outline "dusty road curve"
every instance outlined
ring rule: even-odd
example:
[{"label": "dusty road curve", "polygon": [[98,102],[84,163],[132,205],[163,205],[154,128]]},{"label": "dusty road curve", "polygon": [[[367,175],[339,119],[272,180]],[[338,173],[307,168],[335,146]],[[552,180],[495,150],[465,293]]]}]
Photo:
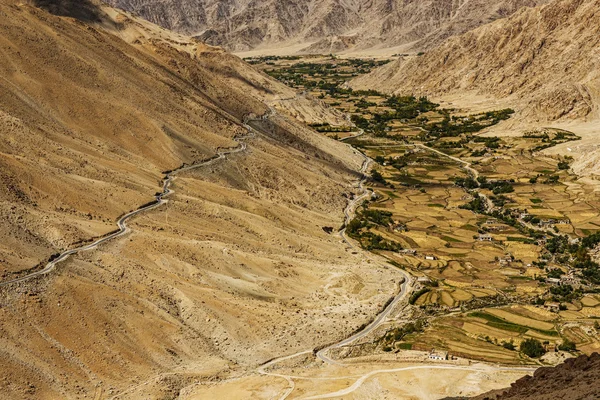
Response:
[{"label": "dusty road curve", "polygon": [[183,166],[166,174],[163,179],[162,192],[156,195],[154,201],[122,216],[117,222],[118,230],[103,237],[89,244],[68,250],[49,261],[43,269],[17,278],[0,283],[0,287],[2,287],[21,282],[50,273],[55,269],[58,264],[66,260],[72,255],[85,251],[93,250],[102,244],[117,238],[128,232],[127,221],[140,214],[151,210],[158,207],[167,202],[166,197],[173,193],[170,187],[176,175],[186,171],[210,165],[224,159],[229,155],[242,152],[247,149],[247,144],[241,141],[255,136],[253,128],[247,124],[253,120],[261,120],[269,118],[276,113],[274,109],[270,109],[265,115],[257,117],[245,117],[243,123],[248,132],[246,135],[233,139],[239,143],[239,147],[217,150],[217,155],[207,160],[194,164]]},{"label": "dusty road curve", "polygon": [[[351,248],[363,252],[364,255],[376,264],[397,270],[403,279],[398,293],[388,305],[384,309],[381,313],[377,314],[373,321],[360,331],[341,341],[323,348],[316,352],[316,356],[327,364],[343,365],[344,364],[331,358],[327,354],[330,349],[339,348],[349,344],[366,336],[382,324],[397,305],[408,297],[409,293],[409,284],[412,278],[408,273],[388,264],[381,260],[377,259],[369,253],[357,247],[358,246],[347,238],[345,227],[339,232],[341,239]],[[292,393],[295,388],[295,384],[293,379],[311,379],[296,377],[291,375],[279,374],[271,372],[267,372],[266,369],[284,361],[303,355],[314,353],[314,350],[306,350],[301,352],[286,356],[274,359],[258,367],[257,371],[262,375],[277,377],[287,380],[289,385],[288,389],[280,395],[279,400],[284,400]],[[366,172],[373,161],[361,152],[364,161],[360,171],[363,175],[358,184],[358,189],[363,193],[350,201],[344,211],[345,219],[345,225],[349,223],[354,217],[356,210],[364,201],[367,197],[371,196],[371,192],[363,186],[367,179]],[[364,131],[361,131],[357,136],[363,135]]]},{"label": "dusty road curve", "polygon": [[[415,147],[419,147],[429,151],[433,152],[442,156],[450,159],[463,165],[463,168],[471,175],[473,179],[477,180],[480,175],[478,171],[472,167],[472,164],[457,157],[450,155],[438,150],[422,144],[415,144]],[[478,192],[480,197],[484,199],[487,205],[487,210],[492,210],[494,207],[493,203],[489,197],[484,194]]]},{"label": "dusty road curve", "polygon": [[303,397],[304,400],[311,400],[342,397],[354,392],[367,380],[373,376],[379,374],[390,373],[394,373],[412,370],[460,370],[472,372],[497,372],[506,371],[508,372],[521,371],[525,374],[535,371],[535,368],[505,367],[498,367],[485,365],[479,366],[438,365],[425,365],[421,366],[412,366],[393,369],[384,369],[372,371],[362,376],[358,379],[349,387],[338,391],[325,394],[307,397]]},{"label": "dusty road curve", "polygon": [[[383,323],[398,303],[402,301],[407,297],[409,285],[411,278],[408,273],[393,266],[387,264],[381,260],[377,259],[369,253],[365,251],[363,253],[372,261],[376,264],[396,269],[403,279],[398,293],[382,312],[377,315],[373,321],[362,330],[347,338],[339,342],[321,349],[316,354],[318,358],[327,363],[332,364],[341,364],[331,358],[327,354],[330,349],[339,348],[347,345],[366,336]],[[349,203],[344,212],[346,218],[345,222],[346,226],[352,219],[359,205],[363,203],[364,199],[371,195],[370,191],[364,188],[364,184],[367,178],[364,175],[372,161],[365,154],[361,153],[365,159],[361,170],[363,177],[360,181],[358,187],[363,193]],[[350,247],[358,251],[363,251],[352,241],[346,236],[346,228],[343,228],[340,232],[341,239]],[[361,130],[356,137],[365,133]]]}]

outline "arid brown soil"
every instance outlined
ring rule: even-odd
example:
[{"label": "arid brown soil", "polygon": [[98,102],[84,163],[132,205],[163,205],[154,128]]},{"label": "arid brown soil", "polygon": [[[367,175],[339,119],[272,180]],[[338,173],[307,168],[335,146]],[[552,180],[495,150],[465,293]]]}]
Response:
[{"label": "arid brown soil", "polygon": [[[200,381],[237,375],[273,357],[339,340],[367,321],[396,290],[395,275],[346,250],[337,235],[324,233],[323,226],[339,227],[363,159],[350,147],[326,138],[279,114],[266,121],[253,122],[254,136],[246,139],[248,149],[221,162],[176,176],[168,203],[129,222],[130,233],[90,251],[73,256],[46,276],[0,288],[1,399],[109,398],[125,391],[139,398],[174,397],[182,387]],[[166,171],[212,157],[218,148],[239,146],[236,138],[248,134],[242,119],[248,114],[262,115],[270,111],[264,100],[290,97],[290,90],[223,51],[172,33],[105,6],[94,11],[100,20],[91,20],[44,4],[51,12],[11,0],[0,0],[0,206],[0,278],[3,282],[40,267],[51,255],[115,230],[117,217],[152,200]],[[330,282],[340,290],[326,294],[322,288]]]}]

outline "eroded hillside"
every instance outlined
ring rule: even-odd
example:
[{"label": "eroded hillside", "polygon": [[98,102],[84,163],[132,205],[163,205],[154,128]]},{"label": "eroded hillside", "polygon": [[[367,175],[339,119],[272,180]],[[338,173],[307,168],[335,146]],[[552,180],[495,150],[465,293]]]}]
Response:
[{"label": "eroded hillside", "polygon": [[226,2],[209,0],[200,2],[187,0],[109,0],[110,4],[134,12],[159,25],[187,34],[196,35],[202,40],[210,44],[223,46],[234,51],[245,51],[257,49],[289,48],[288,52],[321,53],[352,51],[380,48],[394,48],[398,51],[414,50],[434,47],[447,37],[462,33],[493,20],[510,15],[522,7],[543,4],[547,0],[506,0],[484,1],[479,0],[393,1],[341,1],[337,0],[319,1],[308,0],[296,1],[259,1],[239,0]]},{"label": "eroded hillside", "polygon": [[419,93],[437,97],[450,96],[465,104],[471,94],[475,94],[498,100],[517,109],[522,117],[530,121],[543,122],[565,119],[594,119],[598,117],[600,78],[598,72],[598,53],[600,49],[600,3],[596,0],[556,0],[545,6],[523,9],[512,16],[481,27],[465,34],[448,40],[441,46],[420,57],[402,58],[352,82],[351,86],[355,88],[366,88],[398,93]]},{"label": "eroded hillside", "polygon": [[[86,3],[92,14],[74,12],[69,2],[39,4],[54,13],[9,0],[0,1],[0,158],[3,187],[0,197],[2,282],[40,268],[51,255],[115,230],[117,217],[152,200],[166,171],[213,157],[219,148],[233,148],[245,140],[248,149],[210,165],[176,176],[168,203],[129,222],[130,233],[69,259],[49,275],[0,288],[0,309],[2,354],[0,392],[8,398],[57,398],[110,397],[126,390],[141,398],[171,396],[188,383],[212,376],[235,376],[245,367],[294,350],[311,348],[343,336],[365,322],[397,288],[390,271],[370,266],[358,255],[347,252],[336,236],[328,234],[322,227],[338,228],[363,159],[349,147],[318,135],[270,110],[262,99],[284,98],[290,91],[222,51],[169,33],[124,13]],[[253,122],[250,138],[242,120],[249,114],[270,116]],[[339,290],[322,291],[326,284]]]}]

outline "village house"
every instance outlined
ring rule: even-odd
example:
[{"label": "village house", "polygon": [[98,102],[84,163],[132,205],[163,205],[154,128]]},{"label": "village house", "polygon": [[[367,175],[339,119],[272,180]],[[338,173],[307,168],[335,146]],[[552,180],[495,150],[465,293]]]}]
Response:
[{"label": "village house", "polygon": [[448,352],[444,351],[435,351],[435,349],[432,349],[428,357],[430,360],[443,361],[448,360]]},{"label": "village house", "polygon": [[437,257],[433,255],[426,255],[425,258],[425,260],[437,260]]},{"label": "village house", "polygon": [[566,275],[561,277],[561,285],[570,285],[575,288],[579,288],[582,286],[581,279],[575,276],[573,271],[568,271],[570,272]]},{"label": "village house", "polygon": [[561,279],[557,278],[546,278],[546,283],[554,284],[556,285],[560,285],[561,283]]},{"label": "village house", "polygon": [[393,231],[398,232],[403,232],[407,230],[406,226],[403,224],[399,223],[392,226]]},{"label": "village house", "polygon": [[513,256],[510,254],[506,254],[504,257],[500,257],[498,260],[500,265],[505,266],[511,264],[514,260]]},{"label": "village house", "polygon": [[484,241],[491,242],[493,241],[493,237],[491,235],[487,234],[480,234],[478,238],[478,241]]},{"label": "village house", "polygon": [[547,302],[544,304],[544,308],[552,312],[559,312],[560,310],[560,304],[557,302]]}]

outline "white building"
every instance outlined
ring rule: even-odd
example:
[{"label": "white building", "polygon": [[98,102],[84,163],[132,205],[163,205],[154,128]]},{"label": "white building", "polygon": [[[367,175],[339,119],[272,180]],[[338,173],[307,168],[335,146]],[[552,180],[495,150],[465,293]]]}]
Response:
[{"label": "white building", "polygon": [[428,358],[431,360],[442,361],[448,360],[448,352],[444,351],[440,351],[436,352],[435,349],[432,349],[432,350],[429,354]]},{"label": "white building", "polygon": [[481,234],[478,239],[479,241],[483,241],[492,242],[493,241],[493,237],[491,235],[485,234]]}]

